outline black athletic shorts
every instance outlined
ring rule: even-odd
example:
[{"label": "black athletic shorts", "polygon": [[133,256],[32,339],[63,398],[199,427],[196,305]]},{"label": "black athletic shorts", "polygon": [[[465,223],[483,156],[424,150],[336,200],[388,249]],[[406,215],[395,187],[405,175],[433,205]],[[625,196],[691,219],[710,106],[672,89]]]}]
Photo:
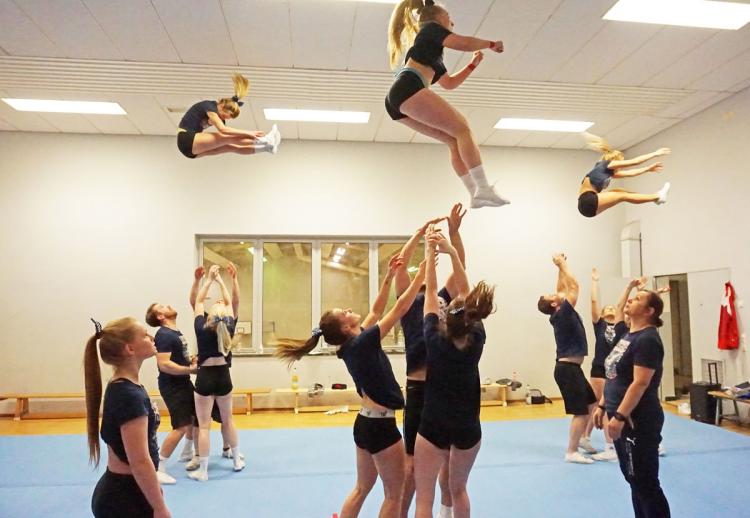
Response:
[{"label": "black athletic shorts", "polygon": [[151,506],[132,475],[116,474],[106,470],[98,482],[92,495],[91,508],[95,518],[152,518],[154,514]]},{"label": "black athletic shorts", "polygon": [[376,454],[399,442],[402,438],[397,426],[395,417],[389,418],[376,418],[366,417],[358,414],[354,424],[353,431],[354,441],[357,447],[361,448],[367,451],[371,454]]},{"label": "black athletic shorts", "polygon": [[192,153],[193,144],[195,136],[195,132],[187,130],[180,130],[177,135],[177,146],[183,155],[190,159],[196,158],[196,155]]},{"label": "black athletic shorts", "polygon": [[218,366],[205,366],[198,369],[195,386],[195,392],[202,396],[223,396],[231,393],[233,387],[228,364]]},{"label": "black athletic shorts", "polygon": [[590,373],[590,377],[593,378],[599,378],[606,379],[606,376],[605,369],[604,365],[594,365],[592,364]]},{"label": "black athletic shorts", "polygon": [[444,424],[433,423],[428,419],[423,419],[419,428],[419,434],[439,449],[446,450],[452,447],[462,450],[467,450],[472,448],[480,441],[482,436],[481,425],[479,421],[470,425],[458,426],[451,426]]},{"label": "black athletic shorts", "polygon": [[426,87],[420,76],[413,72],[407,71],[402,71],[396,78],[390,89],[388,94],[385,99],[385,108],[392,120],[397,120],[407,117],[399,111],[402,103],[411,97],[420,90]]},{"label": "black athletic shorts", "polygon": [[425,381],[413,380],[407,379],[406,384],[406,396],[403,420],[403,433],[406,453],[409,455],[414,455],[414,448],[417,435],[421,421],[424,402],[424,393]]},{"label": "black athletic shorts", "polygon": [[589,415],[589,405],[596,403],[596,398],[592,388],[585,376],[580,365],[571,362],[561,361],[557,361],[555,366],[554,375],[555,380],[561,392],[564,401],[566,414],[577,415]]},{"label": "black athletic shorts", "polygon": [[192,383],[188,378],[184,382],[174,383],[159,387],[160,393],[169,411],[172,429],[177,429],[194,423],[195,417],[195,411],[194,388]]},{"label": "black athletic shorts", "polygon": [[581,194],[578,199],[578,210],[583,216],[591,218],[596,216],[598,207],[598,194],[592,191],[588,191]]}]

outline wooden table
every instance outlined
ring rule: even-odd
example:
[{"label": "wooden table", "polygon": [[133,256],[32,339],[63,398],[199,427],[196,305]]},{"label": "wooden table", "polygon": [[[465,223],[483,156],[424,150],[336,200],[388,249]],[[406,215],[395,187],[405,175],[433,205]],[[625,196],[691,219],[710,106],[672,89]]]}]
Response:
[{"label": "wooden table", "polygon": [[[722,391],[711,391],[707,394],[716,398],[716,410],[715,423],[718,427],[723,419],[728,419],[737,421],[739,424],[739,410],[737,404],[738,402],[748,404],[750,404],[750,399],[743,398],[739,398],[733,395],[728,394]],[[734,412],[733,414],[725,414],[723,411],[722,400],[728,400],[733,402]]]}]

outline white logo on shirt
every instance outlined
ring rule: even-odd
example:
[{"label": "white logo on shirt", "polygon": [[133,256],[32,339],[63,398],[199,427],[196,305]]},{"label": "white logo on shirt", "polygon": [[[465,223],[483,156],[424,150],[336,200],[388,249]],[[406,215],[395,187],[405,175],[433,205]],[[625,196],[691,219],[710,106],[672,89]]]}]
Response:
[{"label": "white logo on shirt", "polygon": [[628,348],[631,343],[623,337],[612,350],[605,360],[605,372],[607,379],[614,380],[617,376],[616,369],[617,365]]}]

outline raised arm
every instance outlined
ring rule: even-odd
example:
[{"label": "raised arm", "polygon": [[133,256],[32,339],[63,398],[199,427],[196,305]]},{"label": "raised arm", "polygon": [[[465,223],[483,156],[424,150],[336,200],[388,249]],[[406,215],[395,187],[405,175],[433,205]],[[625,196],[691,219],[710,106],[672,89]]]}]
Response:
[{"label": "raised arm", "polygon": [[232,309],[232,304],[229,303],[230,299],[230,295],[228,290],[221,276],[217,275],[215,279],[220,286],[222,299],[223,299],[228,307],[230,315],[227,315],[234,318],[235,314]]},{"label": "raised arm", "polygon": [[646,281],[646,277],[631,279],[621,295],[615,308],[615,318],[616,322],[624,321],[624,309],[630,296],[631,291],[635,288],[645,283]]},{"label": "raised arm", "polygon": [[388,271],[385,276],[378,294],[369,313],[363,321],[362,325],[365,329],[376,323],[382,315],[386,305],[392,281],[397,271],[404,265],[399,255],[395,255],[390,259]]},{"label": "raised arm", "polygon": [[426,287],[425,292],[424,315],[432,313],[438,314],[439,309],[439,304],[437,292],[436,260],[437,258],[437,243],[435,239],[428,239],[425,246],[425,281]]},{"label": "raised arm", "polygon": [[227,266],[227,270],[231,277],[232,281],[232,294],[231,303],[234,317],[239,317],[240,289],[238,279],[238,274],[236,266],[230,261]]},{"label": "raised arm", "polygon": [[494,41],[477,38],[469,36],[464,36],[452,33],[443,40],[443,46],[454,50],[463,51],[476,51],[485,49],[489,49],[501,54],[504,49],[502,41]]},{"label": "raised arm", "polygon": [[453,270],[452,273],[452,282],[455,287],[455,291],[456,295],[463,297],[467,296],[471,292],[467,276],[464,267],[456,250],[440,232],[435,232],[428,236],[428,239],[434,241],[437,246],[437,251],[441,253],[445,253],[450,256]]},{"label": "raised arm", "polygon": [[633,159],[621,160],[616,160],[612,161],[608,164],[608,168],[613,170],[627,167],[636,166],[654,158],[670,154],[671,150],[668,148],[660,148],[654,152],[639,156]]},{"label": "raised arm", "polygon": [[[453,207],[450,214],[447,219],[450,243],[455,249],[465,270],[466,264],[465,250],[459,230],[463,218],[467,212],[463,207],[461,203],[457,203]],[[452,297],[460,291],[457,285],[454,272],[451,273],[446,281],[445,286]]]},{"label": "raised arm", "polygon": [[393,308],[378,322],[379,326],[381,339],[388,335],[393,327],[407,312],[413,303],[419,290],[425,279],[425,261],[420,264],[419,270],[412,281],[409,287],[397,301]]},{"label": "raised arm", "polygon": [[396,272],[395,281],[395,286],[396,296],[400,297],[403,292],[407,290],[411,281],[406,268],[410,261],[417,246],[423,237],[428,227],[445,219],[444,217],[440,217],[431,220],[427,222],[415,232],[402,248],[399,256],[403,264],[401,268]]},{"label": "raised arm", "polygon": [[652,172],[661,172],[663,168],[662,162],[657,162],[646,167],[626,170],[617,169],[613,175],[614,178],[624,178],[635,177],[645,173]]},{"label": "raised arm", "polygon": [[201,280],[205,274],[205,270],[203,266],[198,266],[194,272],[194,280],[190,291],[189,300],[191,308],[194,309],[200,285]]},{"label": "raised arm", "polygon": [[566,257],[562,254],[559,254],[553,258],[553,262],[559,267],[558,288],[562,282],[563,288],[562,292],[565,293],[566,300],[575,308],[579,293],[579,285],[575,278],[572,274],[567,265]]},{"label": "raised arm", "polygon": [[601,312],[598,297],[599,285],[598,287],[599,276],[598,272],[596,268],[592,268],[591,298],[591,309],[592,321],[594,324],[600,320]]},{"label": "raised arm", "polygon": [[204,282],[197,295],[194,306],[194,316],[200,316],[204,314],[204,303],[211,285],[218,275],[219,269],[219,265],[212,265],[209,270],[208,279]]}]

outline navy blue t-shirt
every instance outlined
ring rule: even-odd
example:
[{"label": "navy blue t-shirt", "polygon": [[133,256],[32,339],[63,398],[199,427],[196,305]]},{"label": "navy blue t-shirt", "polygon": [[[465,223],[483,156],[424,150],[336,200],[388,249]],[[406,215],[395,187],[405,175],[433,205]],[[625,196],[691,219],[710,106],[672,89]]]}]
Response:
[{"label": "navy blue t-shirt", "polygon": [[419,63],[432,68],[435,73],[432,80],[432,84],[436,83],[447,71],[443,61],[443,41],[453,33],[436,22],[429,22],[421,28],[415,38],[414,44],[407,52],[405,58],[405,63],[411,58]]},{"label": "navy blue t-shirt", "polygon": [[597,192],[600,192],[609,186],[610,180],[614,173],[615,172],[607,167],[611,161],[603,160],[596,163],[594,167],[587,175],[592,185]]},{"label": "navy blue t-shirt", "polygon": [[481,322],[475,324],[467,335],[467,347],[460,351],[450,339],[441,333],[439,318],[435,313],[430,313],[424,317],[424,334],[427,347],[427,372],[423,413],[423,418],[433,423],[443,423],[447,426],[458,428],[469,426],[479,422],[480,402],[480,382],[478,366],[486,339],[484,327]]},{"label": "navy blue t-shirt", "polygon": [[556,358],[583,356],[587,356],[587,340],[585,330],[580,316],[569,302],[565,299],[558,310],[549,319],[553,327],[557,349]]},{"label": "navy blue t-shirt", "polygon": [[209,112],[213,112],[218,114],[218,107],[216,101],[209,100],[205,100],[195,104],[189,108],[182,118],[179,124],[180,128],[197,133],[201,132],[210,125],[207,114]]},{"label": "navy blue t-shirt", "polygon": [[149,454],[156,469],[159,464],[159,451],[157,441],[156,432],[160,422],[160,416],[158,411],[152,403],[144,387],[136,384],[129,380],[121,378],[109,381],[104,394],[103,411],[101,426],[101,435],[102,439],[124,463],[129,464],[121,433],[121,426],[129,421],[144,416],[148,416],[148,430],[147,434]]},{"label": "navy blue t-shirt", "polygon": [[[206,321],[208,317],[204,314],[195,317],[194,323],[194,327],[196,335],[198,348],[198,366],[202,365],[208,358],[215,357],[225,357],[227,365],[231,366],[232,354],[231,352],[226,356],[219,350],[218,337],[214,329],[205,328]],[[233,318],[227,326],[230,336],[234,336],[237,319]]]},{"label": "navy blue t-shirt", "polygon": [[627,390],[633,381],[635,365],[651,369],[655,371],[650,383],[631,415],[635,420],[641,415],[662,411],[658,395],[658,388],[660,384],[663,372],[664,347],[655,327],[649,327],[638,332],[625,334],[615,346],[605,362],[606,381],[605,386],[605,406],[608,413],[614,414],[622,401]]},{"label": "navy blue t-shirt", "polygon": [[607,322],[603,319],[599,319],[593,326],[596,340],[595,347],[595,354],[591,365],[603,367],[605,360],[612,350],[613,347],[628,330],[627,325],[622,321],[611,324]]},{"label": "navy blue t-shirt", "polygon": [[355,383],[357,391],[360,396],[366,395],[376,403],[390,409],[402,409],[404,405],[404,398],[400,387],[394,376],[391,364],[382,348],[379,325],[375,324],[367,329],[363,329],[359,335],[350,339],[341,346],[337,352],[337,356],[345,362],[347,369]]},{"label": "navy blue t-shirt", "polygon": [[[190,358],[188,350],[188,344],[184,336],[179,330],[175,330],[162,326],[157,331],[154,338],[155,345],[158,353],[169,353],[171,361],[178,365],[188,367],[190,366]],[[160,371],[158,377],[159,389],[191,382],[190,381],[190,374],[175,375]]]},{"label": "navy blue t-shirt", "polygon": [[[424,307],[425,297],[424,293],[418,293],[412,305],[402,317],[400,322],[404,333],[406,356],[406,371],[407,375],[414,371],[424,367],[426,360],[426,352],[423,327],[424,319]],[[442,299],[441,305],[449,305],[452,299],[450,294],[444,286],[438,293],[439,300]]]}]

